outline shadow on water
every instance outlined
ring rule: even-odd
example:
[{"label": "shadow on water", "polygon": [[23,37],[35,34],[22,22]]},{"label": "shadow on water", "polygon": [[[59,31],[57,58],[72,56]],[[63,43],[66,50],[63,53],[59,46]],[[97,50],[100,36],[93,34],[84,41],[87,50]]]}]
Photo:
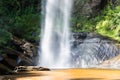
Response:
[{"label": "shadow on water", "polygon": [[75,78],[73,79],[69,79],[72,80],[102,80],[104,78]]},{"label": "shadow on water", "polygon": [[[31,77],[38,77],[38,76],[41,77],[41,76],[46,76],[42,74],[36,74],[34,73],[35,74],[27,73],[27,74],[26,73],[21,73],[21,74],[14,74],[14,75],[9,75],[4,77],[4,78],[2,78],[2,80],[16,80],[20,78],[24,78],[24,79],[28,77],[31,78]],[[32,79],[29,79],[32,80]],[[1,80],[1,79],[0,79]]]},{"label": "shadow on water", "polygon": [[[70,80],[104,80],[101,78],[75,78],[73,79],[69,79]],[[5,79],[1,79],[4,80],[16,80],[16,78],[3,78]],[[116,79],[116,80],[120,80],[120,79]],[[68,80],[68,79],[67,79],[67,80]]]}]

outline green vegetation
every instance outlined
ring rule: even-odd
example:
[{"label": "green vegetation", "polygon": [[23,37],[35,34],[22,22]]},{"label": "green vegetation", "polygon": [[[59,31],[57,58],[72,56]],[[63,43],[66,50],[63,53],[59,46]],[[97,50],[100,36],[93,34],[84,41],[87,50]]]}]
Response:
[{"label": "green vegetation", "polygon": [[[26,40],[30,42],[35,43],[39,41],[40,25],[40,6],[37,6],[40,4],[39,0],[1,0],[0,3],[0,46],[10,47],[11,48],[16,49],[14,45],[12,45],[11,41],[11,37],[14,36],[15,36],[22,39]],[[0,49],[0,54],[2,53],[2,49]]]},{"label": "green vegetation", "polygon": [[39,9],[38,4],[41,4],[37,1],[39,0],[23,0],[25,1],[19,0],[1,0],[0,3],[0,44],[7,43],[10,39],[12,35],[14,35],[20,38],[21,38],[25,39],[29,41],[33,41],[34,42],[39,40],[38,36],[40,31],[40,23],[39,25],[40,19],[40,7]]},{"label": "green vegetation", "polygon": [[7,43],[10,39],[11,33],[8,32],[2,29],[0,29],[0,45],[3,45]]},{"label": "green vegetation", "polygon": [[119,40],[120,42],[120,6],[118,6],[113,9],[110,8],[110,6],[106,6],[108,7],[103,11],[104,15],[102,20],[98,22],[97,23],[96,28],[96,32],[97,32],[105,36],[108,36],[116,40]]},{"label": "green vegetation", "polygon": [[82,15],[77,17],[72,18],[72,31],[75,32],[90,32],[94,30],[95,28],[95,21],[96,23],[95,19],[89,19],[85,16]]},{"label": "green vegetation", "polygon": [[[4,45],[8,47],[10,47],[11,42],[10,44],[11,36],[13,35],[26,40],[34,43],[39,41],[40,26],[40,22],[41,14],[40,16],[41,7],[40,5],[41,1],[39,0],[1,0],[0,3],[0,45]],[[76,5],[80,6],[76,8],[78,8],[79,9],[74,8],[73,10],[72,25],[72,31],[75,32],[96,32],[101,34],[105,36],[111,37],[113,39],[120,41],[120,5],[120,1],[118,0],[117,5],[114,5],[111,3],[104,8],[101,12],[94,16],[92,15],[90,11],[89,12],[88,10],[87,16],[85,12],[84,13],[80,12],[83,10],[81,10],[86,2],[91,1],[89,0],[76,0],[76,3],[74,7],[76,7]],[[84,8],[86,8],[85,6]],[[87,11],[87,9],[85,10]],[[1,53],[1,49],[0,51]],[[89,10],[89,7],[88,9]],[[86,15],[83,15],[84,14]]]},{"label": "green vegetation", "polygon": [[115,5],[111,3],[106,6],[97,16],[92,17],[88,17],[81,14],[82,15],[73,16],[72,21],[72,27],[73,25],[72,30],[74,32],[85,32],[83,31],[88,32],[96,32],[104,36],[111,37],[112,39],[120,41],[120,4],[119,6],[120,2],[120,1],[116,2],[119,4],[115,6]]}]

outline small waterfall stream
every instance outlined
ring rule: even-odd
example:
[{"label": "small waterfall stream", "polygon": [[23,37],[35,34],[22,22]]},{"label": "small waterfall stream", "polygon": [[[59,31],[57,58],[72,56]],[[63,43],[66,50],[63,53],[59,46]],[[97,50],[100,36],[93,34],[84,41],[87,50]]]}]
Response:
[{"label": "small waterfall stream", "polygon": [[[53,68],[61,68],[70,67],[70,45],[69,41],[70,36],[69,23],[70,16],[72,4],[72,0],[46,0],[46,1],[46,4],[43,4],[45,10],[42,11],[46,14],[45,15],[43,21],[44,25],[43,23],[42,28],[43,26],[42,33],[41,45],[40,50],[41,48],[40,57],[40,62],[39,60],[40,64],[39,65],[41,66]],[[44,1],[45,1],[45,0],[42,0]],[[45,5],[47,6],[44,6]]]}]

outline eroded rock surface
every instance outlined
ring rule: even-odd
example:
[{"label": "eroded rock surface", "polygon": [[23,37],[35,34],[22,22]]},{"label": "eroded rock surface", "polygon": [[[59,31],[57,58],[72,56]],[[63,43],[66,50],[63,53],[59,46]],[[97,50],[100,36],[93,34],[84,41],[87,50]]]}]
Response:
[{"label": "eroded rock surface", "polygon": [[101,68],[107,68],[116,69],[120,69],[120,55],[119,55],[115,57],[105,61],[96,67]]},{"label": "eroded rock surface", "polygon": [[0,74],[6,74],[12,71],[15,67],[16,66],[20,66],[18,65],[25,66],[31,66],[36,65],[37,58],[38,56],[37,51],[37,47],[31,43],[25,40],[17,38],[18,37],[12,36],[11,41],[12,49],[11,47],[1,46],[0,45],[0,49],[2,49],[2,53],[4,53],[0,55]]},{"label": "eroded rock surface", "polygon": [[72,49],[71,56],[72,54],[71,64],[73,64],[73,67],[82,68],[80,67],[85,68],[89,68],[99,64],[106,60],[108,60],[117,56],[120,54],[120,49],[117,44],[116,41],[114,41],[108,38],[95,33],[87,33],[83,32],[85,33],[74,33],[73,35],[73,39],[71,41],[71,51]]}]

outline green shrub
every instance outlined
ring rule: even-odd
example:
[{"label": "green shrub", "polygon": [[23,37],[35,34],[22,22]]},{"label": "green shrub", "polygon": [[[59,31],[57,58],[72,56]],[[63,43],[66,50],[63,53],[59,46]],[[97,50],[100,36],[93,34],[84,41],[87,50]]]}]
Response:
[{"label": "green shrub", "polygon": [[15,35],[20,38],[23,38],[30,41],[34,41],[39,39],[40,27],[40,11],[38,9],[38,0],[23,0],[25,1],[17,0],[1,0],[0,3],[0,28],[6,30],[4,31],[9,32],[14,35]]},{"label": "green shrub", "polygon": [[7,43],[11,38],[11,34],[8,32],[2,29],[0,29],[0,45],[2,45],[7,44]]},{"label": "green shrub", "polygon": [[40,21],[40,17],[39,14],[24,14],[26,15],[16,16],[15,15],[14,22],[13,26],[9,27],[9,31],[15,35],[21,38],[25,38],[27,40],[35,40],[40,31],[37,30],[40,30],[40,23],[39,25]]},{"label": "green shrub", "polygon": [[83,31],[88,32],[96,32],[104,36],[107,36],[113,38],[111,39],[119,40],[120,42],[120,4],[119,6],[120,2],[119,0],[117,0],[116,3],[112,4],[113,3],[108,4],[97,16],[89,18],[81,14],[77,15],[74,15],[72,18],[72,31],[75,32],[85,32]]},{"label": "green shrub", "polygon": [[111,7],[109,5],[104,11],[104,16],[103,20],[99,21],[97,25],[96,26],[96,32],[100,33],[101,34],[112,38],[116,40],[119,40],[120,42],[120,6],[117,6],[113,9],[109,8]]}]

